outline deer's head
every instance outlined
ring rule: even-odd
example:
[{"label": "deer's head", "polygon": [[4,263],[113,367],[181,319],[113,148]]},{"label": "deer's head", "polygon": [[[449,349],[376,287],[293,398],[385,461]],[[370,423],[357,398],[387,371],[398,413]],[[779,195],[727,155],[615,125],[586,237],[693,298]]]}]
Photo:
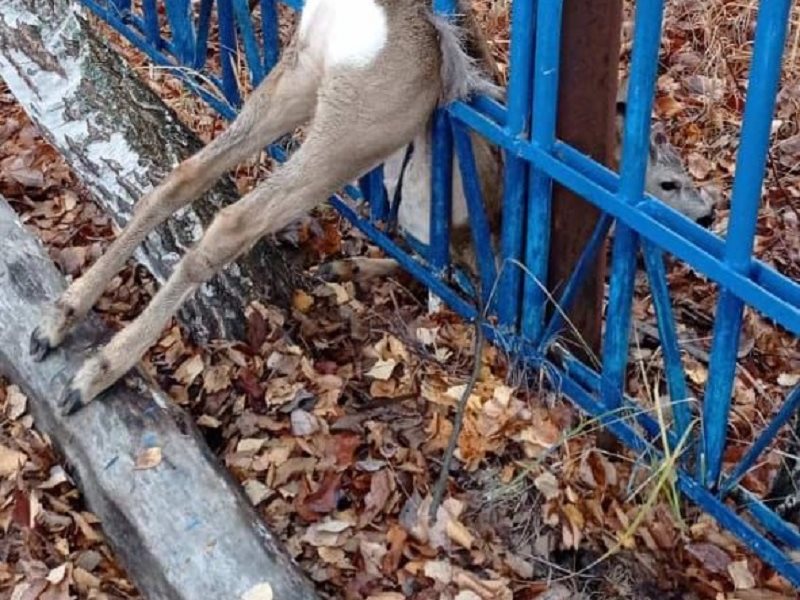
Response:
[{"label": "deer's head", "polygon": [[660,128],[656,128],[651,134],[645,187],[647,192],[682,214],[706,228],[713,223],[715,212],[714,202],[710,195],[698,189],[686,169],[681,157],[668,140],[666,135]]},{"label": "deer's head", "polygon": [[[706,228],[713,223],[715,212],[715,204],[713,198],[706,192],[697,188],[695,182],[689,174],[679,153],[669,141],[661,125],[656,123],[651,132],[645,186],[647,192],[667,205]],[[617,161],[619,165],[624,118],[626,110],[627,82],[625,81],[619,87],[616,106],[617,114],[616,124],[617,132]]]}]

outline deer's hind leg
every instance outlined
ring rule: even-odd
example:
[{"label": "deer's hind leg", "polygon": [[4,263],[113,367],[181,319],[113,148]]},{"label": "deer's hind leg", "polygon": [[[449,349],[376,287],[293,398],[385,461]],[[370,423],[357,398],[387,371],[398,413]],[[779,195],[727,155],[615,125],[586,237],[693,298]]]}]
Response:
[{"label": "deer's hind leg", "polygon": [[402,270],[399,263],[391,258],[352,257],[327,262],[319,265],[316,274],[323,279],[331,281],[339,280],[344,281],[368,281],[378,278],[396,275]]},{"label": "deer's hind leg", "polygon": [[[365,74],[359,70],[352,70],[331,78],[321,86],[316,113],[306,140],[298,151],[266,181],[238,202],[220,211],[199,244],[187,253],[170,278],[139,317],[116,335],[107,346],[83,365],[69,385],[64,400],[65,410],[70,413],[85,404],[124,375],[156,340],[159,334],[185,298],[227,264],[254,245],[259,238],[279,230],[327,198],[342,186],[381,162],[390,154],[408,142],[433,110],[438,96],[438,88],[430,84],[431,73],[422,73],[407,83],[415,88],[415,94],[395,93],[379,97],[363,94],[360,88]],[[378,89],[382,86],[389,90],[398,85],[391,73],[367,72]]]},{"label": "deer's hind leg", "polygon": [[153,229],[176,211],[190,203],[210,188],[222,175],[241,162],[256,154],[267,145],[310,119],[313,112],[319,80],[319,76],[310,59],[289,47],[279,63],[246,102],[240,114],[224,133],[175,168],[162,183],[139,201],[130,222],[106,251],[89,270],[71,284],[46,314],[31,336],[30,353],[40,360],[52,349],[60,345],[69,329],[91,309],[113,276],[119,271],[135,249]]}]

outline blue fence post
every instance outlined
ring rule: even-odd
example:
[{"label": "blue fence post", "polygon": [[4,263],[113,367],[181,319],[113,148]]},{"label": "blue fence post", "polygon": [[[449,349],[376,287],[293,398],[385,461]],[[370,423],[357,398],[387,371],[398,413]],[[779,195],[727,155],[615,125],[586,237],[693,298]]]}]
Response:
[{"label": "blue fence post", "polygon": [[148,40],[156,49],[160,49],[161,45],[160,30],[156,0],[143,0],[143,12],[145,28],[145,34]]},{"label": "blue fence post", "polygon": [[217,0],[219,33],[220,41],[220,58],[222,74],[222,90],[227,100],[232,106],[237,107],[241,104],[241,99],[237,77],[236,67],[238,59],[238,52],[232,0]]},{"label": "blue fence post", "polygon": [[[436,109],[433,118],[432,163],[432,179],[430,225],[430,246],[429,261],[434,270],[439,274],[444,274],[449,264],[450,229],[452,210],[453,150],[452,132],[448,113],[443,109]],[[436,13],[450,18],[456,14],[457,6],[456,0],[433,0],[433,8]]]},{"label": "blue fence post", "polygon": [[261,0],[261,14],[262,34],[264,50],[264,72],[268,74],[277,63],[280,55],[280,43],[278,25],[277,0]]},{"label": "blue fence post", "polygon": [[184,64],[192,64],[195,59],[195,32],[190,0],[165,0],[165,7],[172,35],[172,41],[177,54],[178,59]]},{"label": "blue fence post", "polygon": [[[524,280],[524,295],[522,321],[522,333],[527,339],[538,340],[542,332],[547,298],[547,278],[550,242],[552,181],[545,173],[532,166],[529,173],[529,183],[527,209],[527,224],[525,230],[525,264],[527,268]],[[551,152],[555,141],[558,100],[558,87],[563,0],[539,1],[536,21],[547,26],[537,28],[536,35],[532,115],[532,143],[545,152]]]},{"label": "blue fence post", "polygon": [[[518,324],[520,299],[520,269],[517,263],[522,259],[528,162],[507,152],[505,158],[504,195],[500,249],[502,262],[497,289],[502,302],[498,302],[498,315],[500,326],[509,331],[515,330]],[[507,95],[507,132],[517,140],[527,140],[529,130],[531,97],[532,93],[532,73],[535,27],[535,0],[516,0],[511,7],[510,73]]]},{"label": "blue fence post", "polygon": [[[731,202],[732,209],[723,260],[737,272],[747,273],[750,267],[763,179],[769,145],[771,126],[791,5],[791,0],[767,0],[761,2],[758,13],[754,48],[741,136]],[[703,408],[705,467],[702,480],[711,488],[717,485],[721,470],[743,313],[743,301],[723,287],[717,306],[711,354],[711,361]]]},{"label": "blue fence post", "polygon": [[368,203],[370,208],[370,216],[373,222],[386,221],[389,215],[389,206],[384,187],[383,166],[380,165],[362,177],[359,182],[359,186],[363,195]]},{"label": "blue fence post", "polygon": [[676,438],[681,440],[691,424],[691,408],[688,403],[690,398],[677,339],[675,322],[671,304],[665,271],[663,253],[646,241],[642,246],[646,270],[650,284],[655,309],[667,383],[675,422]]},{"label": "blue fence post", "polygon": [[247,0],[232,0],[234,14],[244,49],[251,77],[251,82],[254,88],[260,83],[264,76],[264,67],[253,27],[249,6]]},{"label": "blue fence post", "polygon": [[449,247],[452,206],[453,148],[452,132],[449,121],[449,117],[445,110],[437,109],[433,118],[432,169],[432,183],[430,225],[430,245],[429,262],[437,274],[441,275],[445,273],[449,263]]},{"label": "blue fence post", "polygon": [[195,54],[193,62],[193,67],[197,70],[201,70],[205,65],[207,56],[208,38],[210,30],[210,24],[213,5],[213,0],[202,0],[200,7],[198,21],[195,49]]},{"label": "blue fence post", "polygon": [[[663,10],[663,0],[640,0],[636,5],[632,62],[622,153],[620,200],[631,206],[643,199],[649,144],[650,119],[658,58]],[[631,310],[633,296],[638,240],[636,233],[618,222],[614,239],[603,355],[602,396],[607,409],[615,409],[621,404],[628,359]]]}]

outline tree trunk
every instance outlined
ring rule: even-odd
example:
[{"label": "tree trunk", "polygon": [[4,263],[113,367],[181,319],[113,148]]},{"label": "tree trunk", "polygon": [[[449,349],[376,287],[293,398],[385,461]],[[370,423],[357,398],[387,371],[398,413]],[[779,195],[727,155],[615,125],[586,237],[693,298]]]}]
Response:
[{"label": "tree trunk", "polygon": [[[144,596],[151,599],[216,600],[238,599],[259,584],[268,584],[275,597],[309,600],[318,596],[254,511],[240,489],[207,448],[189,416],[146,385],[137,374],[127,377],[132,386],[115,385],[103,401],[94,402],[74,416],[62,418],[56,403],[66,383],[79,367],[87,349],[109,334],[94,317],[81,325],[72,342],[39,364],[33,361],[27,349],[30,332],[39,320],[44,307],[63,291],[64,281],[39,241],[26,231],[9,205],[0,199],[0,371],[24,390],[31,400],[37,427],[48,433],[66,459],[90,509],[99,517],[109,542]],[[148,468],[137,468],[137,461],[148,448],[159,448],[161,460]]]},{"label": "tree trunk", "polygon": [[[622,0],[567,0],[564,5],[558,125],[558,136],[601,163],[611,165],[614,152],[614,125],[622,14]],[[601,213],[597,208],[559,185],[554,188],[549,275],[550,290],[562,289],[592,233]],[[566,336],[575,343],[572,350],[581,356],[599,352],[601,337],[605,252],[601,249],[595,260],[594,266],[569,313],[570,319],[577,329],[578,337],[569,331]]]},{"label": "tree trunk", "polygon": [[[136,202],[164,178],[177,164],[201,148],[202,143],[138,77],[128,65],[91,31],[77,4],[68,0],[4,0],[0,18],[0,76],[49,142],[58,149],[93,196],[121,229],[130,219]],[[300,271],[292,266],[286,252],[263,241],[244,257],[200,289],[184,306],[179,317],[198,341],[241,337],[244,322],[243,310],[249,299],[261,296],[286,305],[293,289],[301,284]],[[191,207],[178,213],[150,235],[135,256],[162,284],[186,249],[195,243],[218,210],[238,198],[233,182],[227,177]]]}]

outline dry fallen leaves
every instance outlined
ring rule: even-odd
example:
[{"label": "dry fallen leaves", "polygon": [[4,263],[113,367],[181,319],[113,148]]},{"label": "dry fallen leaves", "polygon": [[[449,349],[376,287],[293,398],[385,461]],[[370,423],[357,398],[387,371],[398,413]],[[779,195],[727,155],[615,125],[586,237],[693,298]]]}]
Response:
[{"label": "dry fallen leaves", "polygon": [[23,466],[27,459],[25,454],[2,445],[0,445],[0,477],[14,474]]},{"label": "dry fallen leaves", "polygon": [[265,581],[264,583],[260,583],[254,586],[242,595],[241,600],[273,600],[273,591],[271,585]]},{"label": "dry fallen leaves", "polygon": [[137,470],[143,470],[152,469],[158,466],[162,461],[162,451],[160,447],[155,446],[153,447],[148,447],[142,450],[136,457],[134,467]]},{"label": "dry fallen leaves", "polygon": [[10,385],[7,389],[6,394],[6,402],[7,408],[6,412],[8,419],[15,420],[25,414],[27,407],[27,397],[22,393],[18,387],[14,385]]},{"label": "dry fallen leaves", "polygon": [[750,571],[746,560],[742,560],[732,562],[727,566],[727,570],[734,584],[736,590],[749,590],[755,587],[755,579]]},{"label": "dry fallen leaves", "polygon": [[[503,504],[501,498],[520,480],[547,502],[540,510],[556,534],[539,557],[547,561],[550,550],[596,541],[629,525],[637,501],[620,504],[631,473],[625,462],[591,450],[591,436],[563,441],[569,419],[561,419],[550,400],[505,387],[505,363],[495,355],[486,361],[482,383],[469,402],[467,420],[451,482],[452,502],[435,523],[428,522],[426,502],[406,503],[404,499],[424,496],[452,423],[451,408],[463,387],[463,362],[468,361],[469,330],[446,313],[432,320],[421,314],[402,287],[380,281],[366,295],[350,283],[327,284],[294,294],[291,313],[258,303],[248,309],[247,342],[200,354],[174,326],[153,354],[161,379],[183,403],[197,409],[198,419],[255,504],[310,574],[343,590],[349,581],[364,587],[354,596],[388,600],[407,596],[395,590],[418,589],[428,597],[477,598],[510,597],[509,577],[529,579],[542,576],[522,557],[509,555],[509,530],[526,528],[539,511],[531,504]],[[698,72],[715,55],[702,46],[706,37],[684,33],[705,30],[702,3],[684,2],[670,8],[656,112],[669,118],[670,135],[685,146],[688,168],[695,178],[727,188],[734,165],[737,81],[741,85],[742,57],[730,55],[734,74],[722,78]],[[110,238],[110,227],[80,194],[63,186],[71,177],[19,114],[0,119],[0,188],[39,232],[66,273],[79,273]],[[17,442],[29,427],[25,397],[6,386],[3,415],[15,423],[12,436],[0,439],[0,479],[5,486],[20,476],[31,484],[24,490],[0,488],[20,521],[62,549],[45,562],[56,570],[77,547],[102,545],[97,522],[75,509],[68,479],[35,444]],[[678,555],[707,590],[737,587],[737,598],[786,597],[765,589],[766,570],[742,559],[741,548],[711,525],[689,545],[661,517],[647,524],[635,538],[638,552],[647,546],[667,568]],[[798,274],[796,203],[800,190],[794,170],[800,153],[797,132],[779,123],[776,127],[776,161],[785,195],[769,180],[758,240],[759,253],[783,272]],[[798,385],[797,345],[771,332],[752,332],[745,341],[754,379],[769,392]],[[673,297],[699,321],[713,313],[713,288],[678,265],[669,275]],[[363,238],[326,216],[317,234],[307,234],[317,255],[370,251]],[[519,458],[545,461],[530,477],[513,478],[514,468],[477,490],[499,504],[491,519],[459,496],[487,470],[508,467],[512,457],[521,474],[528,468]],[[219,132],[219,121],[188,102],[172,79],[157,72],[152,83],[207,139]],[[59,585],[72,580],[82,594],[112,585],[132,597],[130,583],[117,583],[103,549],[103,565],[68,567]],[[105,307],[116,320],[134,317],[143,298],[132,271],[122,277]],[[494,34],[492,48],[504,73],[508,19],[495,4],[477,0],[480,22]],[[772,412],[750,387],[736,390],[736,414],[755,416]],[[786,125],[795,122],[796,80],[790,76],[783,84],[777,119]],[[56,591],[46,567],[33,580],[11,586],[34,596]],[[42,525],[53,511],[73,524],[69,540]],[[703,386],[709,375],[702,361],[687,359],[690,382]],[[732,24],[750,15],[748,6],[725,4]],[[572,590],[555,584],[535,597],[553,600]],[[636,316],[652,316],[644,288],[637,297]],[[145,465],[158,465],[158,449],[148,449],[136,458]],[[252,168],[239,171],[237,180],[252,184],[260,174]],[[701,324],[684,332],[688,340],[709,335]],[[724,41],[733,29],[722,23],[713,39]],[[332,425],[354,416],[346,430],[335,431]],[[656,553],[676,545],[687,552]],[[381,408],[380,397],[392,402],[392,410]],[[1,509],[0,523],[8,523],[8,510]],[[410,518],[399,511],[410,504]],[[728,216],[722,199],[722,224]]]}]

